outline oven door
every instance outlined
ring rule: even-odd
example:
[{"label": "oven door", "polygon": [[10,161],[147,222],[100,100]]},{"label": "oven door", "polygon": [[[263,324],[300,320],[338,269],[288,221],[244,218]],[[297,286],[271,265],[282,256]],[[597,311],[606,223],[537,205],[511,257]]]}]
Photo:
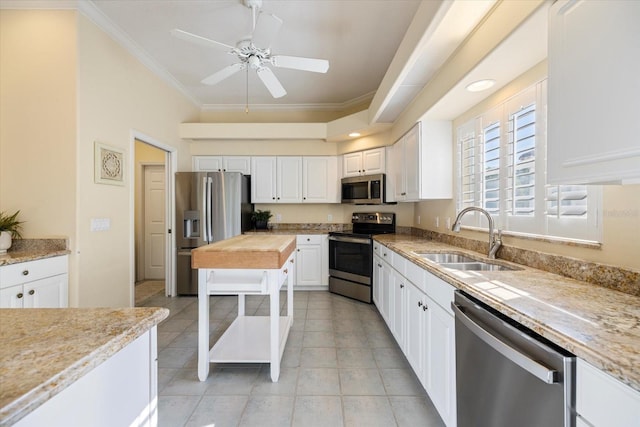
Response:
[{"label": "oven door", "polygon": [[349,236],[329,236],[329,274],[331,276],[367,285],[371,285],[373,251],[372,250],[372,242],[370,238],[365,238]]}]

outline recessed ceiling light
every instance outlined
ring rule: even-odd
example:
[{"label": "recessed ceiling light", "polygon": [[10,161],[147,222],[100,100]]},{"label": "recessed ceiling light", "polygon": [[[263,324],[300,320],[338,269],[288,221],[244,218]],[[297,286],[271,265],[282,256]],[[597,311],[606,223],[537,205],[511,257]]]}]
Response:
[{"label": "recessed ceiling light", "polygon": [[472,83],[467,86],[466,87],[467,90],[473,92],[477,92],[489,89],[490,88],[496,83],[496,81],[492,79],[483,79],[485,80],[480,80]]},{"label": "recessed ceiling light", "polygon": [[361,134],[357,132],[353,132],[348,134],[349,137],[355,137],[353,138],[361,136]]}]

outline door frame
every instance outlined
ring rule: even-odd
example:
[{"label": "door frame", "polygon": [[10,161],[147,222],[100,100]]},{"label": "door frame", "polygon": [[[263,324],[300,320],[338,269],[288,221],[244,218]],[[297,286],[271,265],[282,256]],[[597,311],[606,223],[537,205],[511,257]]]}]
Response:
[{"label": "door frame", "polygon": [[[137,140],[165,151],[165,214],[167,231],[165,242],[165,296],[176,296],[175,257],[175,237],[173,233],[174,216],[173,207],[175,203],[175,190],[174,173],[177,169],[177,148],[161,142],[145,133],[132,129],[130,135],[129,152],[131,153],[129,163],[129,176],[135,176],[135,141]],[[135,306],[135,278],[136,267],[135,244],[135,182],[130,188],[129,236],[130,270],[130,306]]]}]

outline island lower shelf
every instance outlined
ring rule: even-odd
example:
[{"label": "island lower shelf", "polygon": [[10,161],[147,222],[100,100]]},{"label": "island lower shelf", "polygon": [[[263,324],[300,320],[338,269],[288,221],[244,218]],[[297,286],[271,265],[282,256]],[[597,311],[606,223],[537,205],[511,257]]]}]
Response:
[{"label": "island lower shelf", "polygon": [[[267,316],[238,316],[210,350],[209,355],[209,361],[216,363],[267,363],[271,362],[270,343],[271,318]],[[279,358],[282,357],[292,322],[292,316],[279,316]]]}]

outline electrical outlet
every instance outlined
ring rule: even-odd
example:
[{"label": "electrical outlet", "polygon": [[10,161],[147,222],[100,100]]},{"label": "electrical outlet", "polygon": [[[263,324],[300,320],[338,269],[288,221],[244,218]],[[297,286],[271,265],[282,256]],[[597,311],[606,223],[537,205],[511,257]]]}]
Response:
[{"label": "electrical outlet", "polygon": [[331,222],[333,220],[333,216],[332,214],[328,214],[327,217],[328,222]]},{"label": "electrical outlet", "polygon": [[417,224],[420,225],[421,223],[421,217],[419,214],[416,219],[417,220]]},{"label": "electrical outlet", "polygon": [[439,228],[439,216],[436,216],[435,221],[435,227],[438,228]]},{"label": "electrical outlet", "polygon": [[451,219],[452,218],[448,217],[446,219],[446,228],[450,230],[451,228]]},{"label": "electrical outlet", "polygon": [[280,213],[276,213],[276,222],[280,223],[282,220],[282,215]]}]

